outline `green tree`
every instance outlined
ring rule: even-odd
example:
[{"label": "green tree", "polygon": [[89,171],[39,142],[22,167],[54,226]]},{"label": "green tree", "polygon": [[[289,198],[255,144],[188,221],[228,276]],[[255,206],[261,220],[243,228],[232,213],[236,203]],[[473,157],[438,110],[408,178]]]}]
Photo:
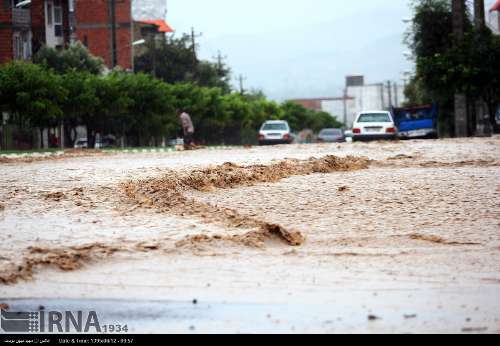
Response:
[{"label": "green tree", "polygon": [[[453,28],[453,18],[451,8],[451,2],[447,0],[414,0],[413,4],[414,14],[411,28],[406,37],[406,43],[412,49],[416,63],[416,74],[407,86],[405,93],[413,100],[419,104],[432,102],[438,104],[440,110],[439,115],[439,122],[440,132],[451,135],[454,128],[454,96],[455,90],[443,84],[443,75],[439,73],[440,67],[433,64],[435,57],[446,53],[454,47]],[[467,20],[466,29],[470,31],[472,24]]]},{"label": "green tree", "polygon": [[160,44],[150,41],[144,54],[136,59],[135,68],[137,72],[143,72],[151,74],[169,84],[182,83],[196,83],[198,86],[216,88],[220,88],[224,93],[229,93],[231,90],[230,82],[231,72],[224,62],[213,63],[209,61],[194,59],[191,39],[189,35],[185,34],[179,38],[168,38],[166,42]]},{"label": "green tree", "polygon": [[57,73],[62,74],[70,71],[87,72],[93,74],[99,74],[103,72],[104,68],[104,63],[102,59],[94,56],[89,52],[87,48],[80,43],[74,43],[69,48],[61,50],[44,46],[36,53],[33,59],[34,63],[42,65],[45,69],[52,69]]},{"label": "green tree", "polygon": [[214,63],[207,61],[201,61],[198,63],[197,74],[196,79],[199,85],[205,87],[213,87],[221,89],[223,93],[227,94],[231,92],[230,80],[231,76],[231,71],[225,64],[221,63]]},{"label": "green tree", "polygon": [[61,106],[64,115],[63,120],[65,132],[65,143],[67,143],[72,147],[77,139],[76,136],[76,128],[83,124],[87,125],[88,119],[93,118],[100,105],[100,101],[97,95],[96,87],[102,87],[97,85],[95,79],[100,78],[86,72],[70,71],[62,76],[62,86],[68,94]]},{"label": "green tree", "polygon": [[140,146],[153,144],[158,145],[157,139],[166,135],[175,120],[175,106],[171,91],[169,86],[149,75],[141,74],[117,74],[112,77],[118,85],[119,94],[126,99],[122,100],[116,100],[121,106],[125,105],[124,111],[116,111],[116,107],[115,112],[119,124],[125,124],[124,131],[136,139],[136,144]]},{"label": "green tree", "polygon": [[481,99],[485,101],[488,107],[491,124],[496,127],[495,113],[500,102],[500,76],[498,72],[500,68],[500,38],[492,34],[489,30],[479,31],[474,30],[466,34],[464,40],[447,51],[441,54],[435,54],[433,57],[422,59],[422,65],[421,69],[426,71],[429,76],[427,79],[428,84],[434,89],[446,89],[455,92],[463,93],[474,99]]},{"label": "green tree", "polygon": [[167,39],[167,42],[158,46],[153,45],[153,41],[148,42],[147,49],[145,53],[136,59],[135,64],[135,68],[136,72],[142,72],[152,74],[167,83],[172,84],[182,82],[188,82],[193,81],[194,70],[193,63],[193,53],[190,44],[191,40],[189,36],[185,34],[179,38],[174,37]]},{"label": "green tree", "polygon": [[63,86],[61,77],[36,65],[29,63],[15,62],[0,66],[0,108],[11,115],[10,121],[22,128],[39,128],[41,132],[45,128],[58,125],[62,118],[63,114],[61,106],[65,101],[67,97],[67,92]]}]

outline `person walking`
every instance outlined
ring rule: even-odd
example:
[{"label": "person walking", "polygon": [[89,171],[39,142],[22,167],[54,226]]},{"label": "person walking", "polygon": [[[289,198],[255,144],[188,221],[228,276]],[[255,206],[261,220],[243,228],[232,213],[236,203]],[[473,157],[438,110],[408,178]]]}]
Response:
[{"label": "person walking", "polygon": [[183,132],[184,146],[186,150],[187,150],[191,149],[194,145],[194,133],[195,131],[193,123],[191,117],[187,112],[183,111],[178,111],[181,124]]}]

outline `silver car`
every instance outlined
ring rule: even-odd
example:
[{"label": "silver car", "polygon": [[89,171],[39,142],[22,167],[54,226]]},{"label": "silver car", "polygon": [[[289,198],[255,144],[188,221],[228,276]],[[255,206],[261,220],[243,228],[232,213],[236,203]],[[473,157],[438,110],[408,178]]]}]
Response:
[{"label": "silver car", "polygon": [[319,143],[341,143],[346,141],[346,139],[344,133],[342,129],[325,129],[321,130],[318,136],[317,141]]}]

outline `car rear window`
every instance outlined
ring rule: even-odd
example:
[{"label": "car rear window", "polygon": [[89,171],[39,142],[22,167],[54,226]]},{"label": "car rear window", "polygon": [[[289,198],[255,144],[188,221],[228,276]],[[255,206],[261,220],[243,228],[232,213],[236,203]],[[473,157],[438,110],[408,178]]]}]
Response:
[{"label": "car rear window", "polygon": [[283,123],[269,123],[264,125],[263,130],[268,131],[287,131],[288,129],[287,125]]},{"label": "car rear window", "polygon": [[380,113],[376,113],[372,114],[363,114],[359,116],[358,122],[362,123],[381,122],[392,122],[391,118],[388,114]]}]

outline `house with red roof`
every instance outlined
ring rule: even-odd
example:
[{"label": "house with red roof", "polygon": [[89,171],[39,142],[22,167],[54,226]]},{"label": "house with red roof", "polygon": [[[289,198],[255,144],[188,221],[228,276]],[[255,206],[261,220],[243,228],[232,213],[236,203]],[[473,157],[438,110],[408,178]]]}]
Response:
[{"label": "house with red roof", "polygon": [[[172,33],[173,29],[169,26],[163,18],[145,18],[143,13],[139,19],[134,18],[133,8],[141,1],[148,2],[144,0],[122,0],[114,2],[114,18],[110,18],[113,11],[112,2],[107,0],[75,0],[75,31],[77,39],[85,45],[93,55],[102,57],[109,68],[119,66],[127,70],[133,69],[135,58],[143,52],[146,40],[164,38],[166,33]],[[115,30],[112,30],[112,20],[115,24]]]},{"label": "house with red roof", "polygon": [[134,18],[133,8],[140,9],[156,8],[151,0],[3,0],[0,4],[0,63],[5,63],[14,60],[29,60],[43,46],[47,46],[60,49],[67,47],[71,42],[81,41],[93,55],[103,58],[109,68],[119,66],[126,70],[133,69],[135,57],[143,52],[144,42],[150,39],[164,38],[166,34],[174,31],[164,20],[165,12],[157,11],[141,11],[139,18]]}]

